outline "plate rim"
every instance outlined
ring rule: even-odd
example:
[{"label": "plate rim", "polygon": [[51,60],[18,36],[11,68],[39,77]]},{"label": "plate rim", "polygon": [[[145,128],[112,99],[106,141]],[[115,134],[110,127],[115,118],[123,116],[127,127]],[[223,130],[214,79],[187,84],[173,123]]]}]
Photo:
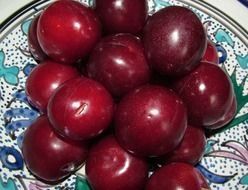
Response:
[{"label": "plate rim", "polygon": [[[214,19],[215,19],[232,32],[236,35],[237,34],[237,37],[243,42],[246,47],[247,45],[246,41],[245,41],[241,40],[240,35],[235,31],[237,30],[241,31],[241,34],[245,36],[244,37],[248,38],[248,33],[246,29],[244,28],[237,22],[222,11],[210,4],[205,2],[206,1],[192,0],[178,0],[178,1],[194,7],[213,17],[213,14],[217,14],[219,16],[228,17],[227,22],[231,21],[230,26],[233,28],[231,28],[226,24],[222,22],[219,18],[214,17]],[[8,32],[11,31],[12,27],[9,29],[7,28],[11,26],[12,22],[16,22],[19,18],[20,17],[37,6],[41,5],[47,2],[47,0],[32,0],[32,1],[17,10],[0,24],[0,34],[6,30],[7,30],[6,33],[10,33]],[[205,8],[210,11],[208,12],[207,12],[203,9],[201,9],[197,6],[195,6],[196,4]],[[214,12],[211,14],[209,13]],[[208,8],[212,7],[211,8],[211,9]],[[232,29],[235,28],[235,30]]]},{"label": "plate rim", "polygon": [[11,23],[18,19],[19,17],[20,16],[24,14],[33,8],[46,2],[48,1],[46,0],[33,0],[31,1],[22,7],[21,7],[15,11],[15,12],[10,15],[5,19],[4,19],[2,23],[0,23],[0,34],[11,25]]},{"label": "plate rim", "polygon": [[[228,27],[226,23],[217,18],[214,18],[218,21],[223,25],[230,30],[240,38],[241,38],[243,43],[247,46],[248,46],[248,41],[247,43],[248,35],[248,31],[229,15],[218,8],[209,3],[205,1],[193,0],[177,0],[180,1],[186,4],[191,5],[195,7],[195,5],[199,5],[211,11],[207,13],[209,13],[213,12],[215,14],[219,17],[224,19],[224,20],[228,21],[227,23],[231,25],[236,30],[241,34],[243,35],[243,37],[238,34],[232,28]],[[24,6],[18,9],[13,13],[5,19],[4,19],[2,23],[0,23],[0,34],[2,34],[8,27],[13,22],[20,16],[24,14],[30,10],[31,9],[48,1],[46,0],[33,0]],[[201,7],[197,6],[198,10]],[[204,10],[200,9],[204,12],[206,12]],[[211,14],[212,18],[214,15]]]},{"label": "plate rim", "polygon": [[[226,13],[209,3],[205,1],[193,0],[179,0],[177,1],[181,1],[181,2],[192,6],[200,10],[209,15],[213,18],[219,22],[226,28],[232,32],[233,34],[237,35],[239,39],[243,42],[246,47],[248,46],[248,30],[241,25],[239,23]],[[203,10],[202,7],[206,8],[206,10]]]}]

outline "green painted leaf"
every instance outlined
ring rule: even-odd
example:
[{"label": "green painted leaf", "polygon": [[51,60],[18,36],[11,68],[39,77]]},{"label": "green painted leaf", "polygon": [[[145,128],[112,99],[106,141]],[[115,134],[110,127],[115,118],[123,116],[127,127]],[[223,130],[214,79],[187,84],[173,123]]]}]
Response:
[{"label": "green painted leaf", "polygon": [[94,5],[94,0],[88,0],[88,5],[91,7],[95,6]]},{"label": "green painted leaf", "polygon": [[0,190],[17,190],[17,187],[13,179],[9,178],[5,184],[0,176]]},{"label": "green painted leaf", "polygon": [[171,6],[171,5],[168,1],[162,0],[154,0],[154,4],[155,2],[156,6],[160,6],[165,7]]},{"label": "green painted leaf", "polygon": [[86,179],[82,177],[78,176],[77,175],[76,181],[75,190],[92,190],[90,187],[90,186]]},{"label": "green painted leaf", "polygon": [[12,73],[6,73],[4,76],[5,81],[10,84],[13,85],[17,85],[19,81],[18,77],[14,74]]},{"label": "green painted leaf", "polygon": [[1,49],[0,54],[0,77],[3,77],[6,82],[11,85],[17,85],[19,81],[18,76],[19,72],[19,68],[17,66],[7,67],[4,66],[5,56],[4,52]]},{"label": "green painted leaf", "polygon": [[237,60],[239,64],[242,69],[248,69],[248,54],[244,55],[246,56],[237,55],[236,53],[236,60]]},{"label": "green painted leaf", "polygon": [[247,74],[242,80],[240,84],[237,83],[236,68],[235,69],[233,73],[232,73],[230,77],[233,84],[234,90],[236,96],[238,108],[237,106],[237,113],[241,110],[246,103],[248,103],[248,95],[243,95],[244,90],[244,86],[247,78],[248,76]]},{"label": "green painted leaf", "polygon": [[29,20],[26,20],[22,23],[21,28],[24,34],[27,35],[28,33],[29,28],[32,21],[32,19],[27,19]]},{"label": "green painted leaf", "polygon": [[244,185],[248,185],[248,174],[247,174],[240,179],[240,184]]},{"label": "green painted leaf", "polygon": [[2,69],[3,65],[5,59],[5,55],[3,51],[1,49],[0,54],[0,66]]},{"label": "green painted leaf", "polygon": [[204,154],[207,154],[213,150],[213,147],[218,141],[210,139],[208,139],[206,144]]},{"label": "green painted leaf", "polygon": [[7,72],[6,70],[7,73],[12,73],[14,75],[18,75],[19,71],[19,68],[17,66],[14,66],[6,68]]},{"label": "green painted leaf", "polygon": [[222,29],[218,29],[215,35],[215,38],[217,42],[225,42],[231,46],[232,47],[234,47],[234,42],[231,36],[226,31]]}]

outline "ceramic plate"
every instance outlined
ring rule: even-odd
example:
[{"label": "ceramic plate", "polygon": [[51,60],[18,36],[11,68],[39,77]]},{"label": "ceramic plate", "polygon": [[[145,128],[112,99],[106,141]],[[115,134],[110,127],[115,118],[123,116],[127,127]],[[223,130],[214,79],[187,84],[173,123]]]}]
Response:
[{"label": "ceramic plate", "polygon": [[[248,33],[234,21],[222,12],[218,11],[213,7],[201,1],[193,0],[149,0],[149,11],[151,14],[164,7],[172,5],[176,5],[189,7],[197,14],[204,24],[207,30],[208,37],[214,42],[218,50],[220,58],[220,62],[219,66],[227,70],[233,83],[238,103],[238,111],[234,120],[222,129],[214,132],[208,139],[204,157],[197,167],[202,174],[207,178],[213,190],[233,189],[244,190],[248,190],[248,92]],[[31,20],[52,1],[43,0],[41,1],[36,1],[24,7],[3,23],[0,28],[0,190],[52,190],[56,189],[63,190],[89,190],[90,188],[84,174],[84,168],[81,169],[62,183],[55,186],[50,186],[38,181],[30,174],[25,166],[21,152],[21,148],[23,133],[28,126],[36,119],[39,114],[36,110],[29,106],[24,90],[26,78],[36,63],[28,51],[27,38],[27,33]],[[82,2],[92,7],[92,0],[86,0]]]}]

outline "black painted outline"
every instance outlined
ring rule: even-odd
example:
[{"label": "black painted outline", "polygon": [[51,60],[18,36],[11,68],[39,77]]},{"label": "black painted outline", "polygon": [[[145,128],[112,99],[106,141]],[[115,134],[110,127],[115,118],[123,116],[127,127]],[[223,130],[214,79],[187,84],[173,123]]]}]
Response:
[{"label": "black painted outline", "polygon": [[18,19],[18,17],[24,14],[30,10],[48,1],[46,0],[34,0],[30,2],[21,8],[19,9],[11,15],[1,23],[0,24],[0,33],[1,33],[13,22],[17,19]]},{"label": "black painted outline", "polygon": [[[195,0],[191,0],[191,2],[193,2],[211,11],[206,13],[213,17],[214,18],[224,26],[228,29],[240,39],[245,45],[246,46],[248,46],[248,31],[236,21],[228,15],[222,11],[210,4],[204,1]],[[227,26],[227,25],[217,18],[215,17],[217,16],[219,17],[228,22],[227,23],[232,26],[230,27]],[[184,3],[192,6],[195,7],[195,6],[193,5],[189,2],[185,0],[178,0]],[[203,8],[197,7],[195,8],[199,9],[205,13],[207,12],[201,9]],[[237,30],[242,36],[236,33]],[[232,29],[236,28],[235,29],[235,30]]]},{"label": "black painted outline", "polygon": [[[223,16],[227,19],[225,20],[231,21],[229,24],[237,30],[247,39],[248,39],[248,31],[232,18],[228,15],[222,11],[210,4],[204,1],[195,0],[191,0],[191,1],[204,7],[211,10],[214,13],[220,17],[224,17]],[[13,22],[20,16],[24,14],[30,10],[48,1],[48,0],[34,0],[32,1],[23,7],[21,8],[11,15],[0,24],[0,33],[1,33]],[[240,37],[236,32],[232,30],[223,23],[221,22],[216,18],[220,23],[229,29],[235,34]],[[188,2],[186,2],[183,0],[178,0],[186,4],[192,5],[191,4],[188,0]],[[245,45],[247,46],[247,44],[246,42],[242,40]],[[211,14],[209,14],[212,16],[215,16]]]}]

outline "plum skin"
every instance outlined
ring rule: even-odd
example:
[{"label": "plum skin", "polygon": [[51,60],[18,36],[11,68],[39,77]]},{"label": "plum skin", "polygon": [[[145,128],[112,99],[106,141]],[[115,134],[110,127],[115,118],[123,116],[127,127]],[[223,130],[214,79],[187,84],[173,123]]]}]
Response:
[{"label": "plum skin", "polygon": [[44,52],[40,46],[39,41],[38,43],[37,32],[37,26],[40,15],[37,15],[32,21],[29,28],[28,33],[28,44],[29,50],[32,55],[35,59],[35,60],[40,61],[44,61],[47,57],[47,56]]},{"label": "plum skin", "polygon": [[113,135],[105,137],[93,145],[89,153],[89,155],[86,161],[86,174],[88,178],[89,182],[95,190],[127,190],[125,189],[134,190],[142,190],[148,178],[148,163],[143,159],[135,156],[129,153],[122,148],[118,143],[116,139]]},{"label": "plum skin", "polygon": [[148,15],[148,4],[146,0],[96,0],[94,8],[100,19],[103,26],[103,28],[104,32],[108,34],[119,33],[127,33],[136,34],[141,31],[145,23],[146,19]]},{"label": "plum skin", "polygon": [[62,136],[70,139],[77,140],[87,140],[97,136],[104,132],[109,126],[112,120],[114,108],[114,105],[112,97],[108,91],[101,84],[96,81],[89,79],[85,77],[79,77],[67,81],[62,85],[58,89],[49,100],[48,105],[48,113],[49,119],[53,126],[56,131]]},{"label": "plum skin", "polygon": [[[179,95],[183,100],[187,108],[189,124],[196,126],[203,126],[207,128],[216,129],[222,127],[224,123],[219,123],[222,125],[215,125],[225,117],[229,112],[233,102],[233,98],[235,97],[234,90],[231,81],[229,77],[218,65],[208,62],[202,61],[198,67],[189,74],[179,79],[173,84],[173,88]],[[233,106],[235,107],[235,103]]]},{"label": "plum skin", "polygon": [[163,165],[173,162],[182,162],[187,163],[192,165],[196,165],[201,159],[203,156],[205,149],[206,143],[206,139],[205,134],[203,128],[199,127],[195,127],[188,125],[183,138],[179,145],[172,151],[158,159],[161,160]]},{"label": "plum skin", "polygon": [[164,166],[155,171],[152,175],[148,181],[146,185],[145,190],[174,190],[178,189],[189,190],[204,190],[202,189],[210,190],[210,188],[206,180],[198,170],[191,165],[185,163],[175,162]]},{"label": "plum skin", "polygon": [[172,150],[181,142],[187,126],[187,118],[186,109],[181,99],[171,90],[161,86],[155,85],[144,85],[127,94],[120,102],[117,107],[114,120],[115,126],[115,132],[118,142],[127,150],[139,156],[151,157],[164,155]]},{"label": "plum skin", "polygon": [[55,183],[66,178],[73,172],[77,170],[84,162],[88,154],[88,145],[83,142],[77,143],[70,141],[64,139],[57,135],[52,128],[52,127],[46,115],[42,115],[25,131],[23,143],[22,148],[22,153],[27,167],[35,176],[44,181],[48,183]]},{"label": "plum skin", "polygon": [[148,83],[150,79],[151,74],[149,66],[145,55],[143,46],[140,40],[136,37],[130,34],[115,34],[117,35],[112,35],[105,38],[100,41],[91,53],[89,61],[87,65],[87,73],[89,77],[98,81],[102,83],[109,91],[113,96],[118,98],[121,97],[133,89],[141,85]]},{"label": "plum skin", "polygon": [[37,35],[39,43],[42,49],[48,56],[56,61],[66,64],[74,64],[81,59],[83,59],[91,50],[100,38],[101,36],[101,27],[100,22],[97,16],[94,11],[90,8],[85,6],[81,3],[73,0],[61,0],[55,2],[49,6],[44,10],[40,16],[37,27]]},{"label": "plum skin", "polygon": [[150,64],[153,69],[162,74],[174,77],[182,76],[188,73],[197,66],[205,51],[207,42],[206,34],[203,26],[201,22],[194,12],[193,12],[187,8],[178,6],[170,6],[160,10],[152,15],[148,20],[144,28],[144,33],[143,40],[146,53]]},{"label": "plum skin", "polygon": [[61,65],[61,64],[51,60],[45,60],[38,65],[33,69],[29,75],[26,80],[25,87],[25,91],[27,95],[27,97],[30,103],[35,107],[42,113],[47,113],[47,107],[49,99],[59,86],[61,85],[68,80],[74,78],[79,77],[80,75],[76,68],[73,67],[69,65]]}]

